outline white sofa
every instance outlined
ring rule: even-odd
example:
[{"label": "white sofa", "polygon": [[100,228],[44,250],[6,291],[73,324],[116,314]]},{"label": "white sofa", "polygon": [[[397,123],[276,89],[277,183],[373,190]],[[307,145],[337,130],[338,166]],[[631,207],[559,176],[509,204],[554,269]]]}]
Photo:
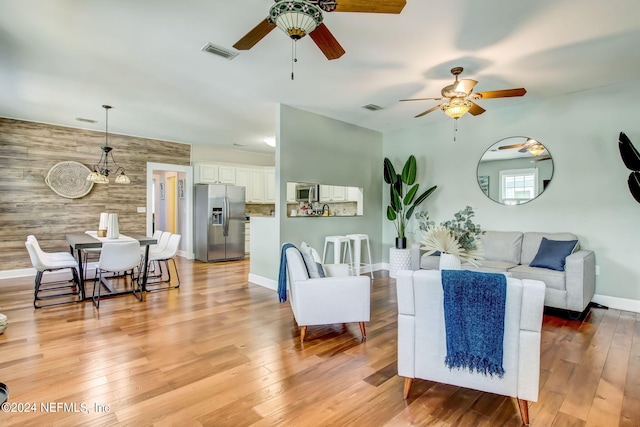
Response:
[{"label": "white sofa", "polygon": [[287,248],[286,253],[289,297],[291,306],[295,319],[301,330],[300,341],[304,341],[308,326],[317,325],[358,322],[364,341],[366,338],[365,322],[370,321],[370,287],[371,279],[367,276],[349,276],[349,266],[345,264],[327,264],[323,265],[328,277],[318,278],[310,278],[302,256],[297,248]]},{"label": "white sofa", "polygon": [[[581,313],[586,310],[595,293],[595,255],[593,251],[582,249],[578,246],[565,260],[565,271],[558,271],[546,268],[533,267],[529,265],[537,254],[543,237],[552,240],[578,240],[576,236],[570,233],[554,233],[487,231],[481,238],[484,250],[484,259],[479,261],[480,266],[476,267],[470,264],[463,264],[463,268],[488,272],[509,272],[512,277],[523,279],[533,279],[542,281],[546,284],[545,305],[547,306]],[[413,265],[413,269],[438,269],[439,257],[420,255],[418,246],[414,248],[413,260],[419,260],[419,265]]]},{"label": "white sofa", "polygon": [[443,290],[440,271],[427,270],[411,271],[399,271],[396,277],[398,309],[398,375],[405,378],[404,397],[408,396],[413,379],[417,378],[479,390],[517,398],[523,422],[528,425],[528,401],[537,401],[539,387],[541,329],[545,288],[542,282],[534,280],[507,278],[507,285],[504,326],[503,354],[504,374],[502,378],[495,376],[491,377],[457,369],[451,370],[445,366],[446,342],[443,301]]}]

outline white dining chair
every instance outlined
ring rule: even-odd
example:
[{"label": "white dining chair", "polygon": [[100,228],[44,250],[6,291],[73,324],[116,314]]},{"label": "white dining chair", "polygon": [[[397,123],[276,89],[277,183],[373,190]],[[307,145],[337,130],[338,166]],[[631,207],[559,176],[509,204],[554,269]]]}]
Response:
[{"label": "white dining chair", "polygon": [[[25,243],[26,248],[28,252],[33,266],[36,270],[36,275],[34,285],[34,300],[33,304],[35,308],[83,301],[82,300],[84,293],[78,277],[78,265],[76,260],[70,253],[64,252],[51,252],[49,253],[42,251],[37,240],[34,236],[29,236]],[[45,282],[42,280],[45,272],[50,272],[70,269],[72,280],[57,280]],[[55,302],[47,304],[42,303],[43,300],[51,300]],[[77,298],[64,298],[62,297],[77,296]]]},{"label": "white dining chair", "polygon": [[[169,238],[166,246],[163,251],[149,251],[149,268],[151,269],[152,265],[157,265],[158,273],[150,278],[153,280],[147,282],[147,286],[162,283],[171,283],[171,270],[168,262],[172,260],[177,280],[177,284],[173,286],[156,287],[151,289],[147,288],[148,291],[162,290],[176,288],[180,287],[180,280],[176,263],[175,262],[175,257],[178,251],[181,238],[181,235],[177,234],[171,234]],[[167,278],[163,278],[164,275],[162,267],[162,263],[166,266]]]},{"label": "white dining chair", "polygon": [[93,302],[96,308],[99,308],[101,294],[101,290],[103,286],[102,281],[106,279],[105,273],[131,272],[129,275],[125,274],[124,279],[126,282],[126,277],[130,277],[132,289],[132,292],[135,296],[136,287],[138,284],[138,277],[134,278],[134,271],[140,266],[140,244],[138,240],[132,241],[110,242],[103,243],[101,252],[94,278],[94,283],[92,297]]}]

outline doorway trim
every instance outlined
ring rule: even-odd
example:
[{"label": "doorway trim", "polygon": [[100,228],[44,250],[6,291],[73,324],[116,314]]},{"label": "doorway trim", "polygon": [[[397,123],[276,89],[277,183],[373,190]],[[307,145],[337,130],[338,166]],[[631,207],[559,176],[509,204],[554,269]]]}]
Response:
[{"label": "doorway trim", "polygon": [[153,179],[153,175],[155,171],[174,172],[180,172],[185,174],[185,195],[186,213],[185,224],[186,234],[183,238],[185,243],[186,255],[186,259],[194,259],[193,242],[193,168],[188,166],[149,162],[147,162],[147,176],[146,183],[147,187],[146,192],[147,196],[146,217],[146,232],[150,237],[153,233],[152,217],[153,207],[152,203]]}]

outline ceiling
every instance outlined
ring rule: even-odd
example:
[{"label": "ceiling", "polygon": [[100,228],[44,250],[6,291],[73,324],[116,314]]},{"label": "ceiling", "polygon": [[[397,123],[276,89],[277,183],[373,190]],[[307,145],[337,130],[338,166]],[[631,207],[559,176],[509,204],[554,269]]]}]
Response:
[{"label": "ceiling", "polygon": [[[295,80],[291,80],[291,40],[277,28],[252,48],[230,61],[200,50],[208,42],[233,50],[232,45],[268,15],[272,0],[0,0],[0,116],[104,131],[104,103],[114,107],[109,114],[109,132],[267,153],[275,151],[262,142],[265,137],[275,135],[276,103],[281,103],[379,131],[407,128],[449,119],[439,110],[418,119],[413,116],[435,105],[439,101],[397,102],[404,98],[440,96],[440,89],[454,80],[449,71],[454,65],[466,68],[461,78],[477,79],[476,92],[525,86],[527,94],[521,98],[479,100],[487,115],[500,108],[640,78],[640,19],[640,2],[626,0],[541,0],[522,2],[507,0],[470,0],[448,1],[408,0],[401,15],[327,12],[323,21],[347,52],[339,59],[328,61],[308,36],[298,41]],[[376,112],[361,108],[372,103],[384,108]],[[94,119],[97,123],[79,122],[75,118]],[[483,119],[467,115],[459,121]]]}]

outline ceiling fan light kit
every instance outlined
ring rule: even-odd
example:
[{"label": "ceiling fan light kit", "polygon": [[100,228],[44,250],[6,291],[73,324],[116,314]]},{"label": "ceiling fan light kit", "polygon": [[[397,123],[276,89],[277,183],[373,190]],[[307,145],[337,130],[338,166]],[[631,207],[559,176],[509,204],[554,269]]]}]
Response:
[{"label": "ceiling fan light kit", "polygon": [[442,105],[441,109],[450,117],[456,120],[468,112],[473,105],[470,101],[459,98],[455,98],[448,102]]},{"label": "ceiling fan light kit", "polygon": [[323,22],[323,16],[322,11],[319,7],[304,0],[282,0],[277,2],[270,8],[269,15],[269,20],[279,28],[293,40],[298,40],[316,29],[319,24]]}]

